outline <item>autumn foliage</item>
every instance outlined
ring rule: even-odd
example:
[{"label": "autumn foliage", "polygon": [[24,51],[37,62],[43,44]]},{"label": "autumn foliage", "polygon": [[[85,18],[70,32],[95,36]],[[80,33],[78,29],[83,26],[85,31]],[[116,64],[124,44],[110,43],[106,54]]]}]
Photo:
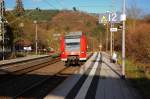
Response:
[{"label": "autumn foliage", "polygon": [[[98,25],[98,18],[96,15],[92,15],[87,13],[75,11],[69,11],[71,10],[66,11],[44,10],[27,10],[26,12],[25,10],[25,15],[20,17],[13,16],[13,15],[9,13],[14,13],[12,12],[8,12],[7,15],[7,19],[10,24],[12,30],[14,35],[14,38],[13,43],[15,44],[16,42],[22,46],[24,46],[24,45],[20,40],[28,41],[27,42],[29,46],[31,43],[28,42],[32,42],[32,44],[33,50],[35,47],[35,27],[34,20],[37,20],[38,32],[38,45],[39,49],[49,48],[50,47],[55,49],[53,50],[58,50],[59,48],[59,37],[53,36],[56,34],[60,34],[60,36],[70,32],[77,31],[81,31],[85,33],[87,35],[89,43],[89,47],[97,48],[97,47],[99,44],[100,31],[102,34],[102,30],[105,28]],[[24,24],[21,28],[20,24],[22,23]],[[89,41],[93,40],[92,41],[92,42]]]},{"label": "autumn foliage", "polygon": [[150,23],[147,21],[141,20],[137,20],[135,26],[136,27],[133,27],[134,25],[133,26],[131,21],[133,20],[128,20],[127,24],[128,28],[127,27],[126,43],[126,47],[128,56],[133,57],[138,61],[142,62],[143,63],[150,63]]}]

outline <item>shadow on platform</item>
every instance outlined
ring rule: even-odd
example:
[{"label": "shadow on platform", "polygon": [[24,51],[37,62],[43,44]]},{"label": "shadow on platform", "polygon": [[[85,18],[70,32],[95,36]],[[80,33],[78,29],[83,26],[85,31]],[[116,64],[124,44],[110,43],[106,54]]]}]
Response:
[{"label": "shadow on platform", "polygon": [[[41,99],[43,98],[54,89],[62,82],[68,77],[66,76],[72,76],[69,74],[64,74],[52,76],[46,75],[38,75],[34,74],[30,75],[31,74],[28,74],[24,75],[0,75],[0,99],[4,97],[12,98],[17,95],[25,89],[29,88],[30,86],[35,84],[39,82],[42,79],[50,78],[46,83],[42,83],[38,88],[34,88],[27,93],[25,93],[20,97],[27,99]],[[144,94],[143,99],[150,99],[150,91],[150,80],[145,78],[132,78],[124,80],[120,78],[119,79],[120,75],[118,72],[117,72],[107,64],[107,65],[115,74],[119,75],[119,76],[118,78],[112,77],[102,76],[96,75],[92,78],[95,79],[97,79],[97,84],[93,79],[92,82],[95,85],[92,87],[96,88],[91,90],[95,93],[91,94],[94,96],[96,95],[96,90],[97,90],[99,83],[103,82],[104,85],[102,85],[105,90],[110,90],[111,92],[115,92],[115,86],[119,86],[118,83],[114,83],[116,82],[120,82],[121,86],[130,86],[132,90],[133,89],[138,90],[136,85],[135,87],[134,84],[135,83],[141,83],[141,88],[145,88],[147,91],[147,93],[141,92],[143,91],[138,91],[139,94],[140,92],[143,96]],[[69,98],[65,97],[68,99],[72,99],[76,98],[71,96],[75,96],[83,84],[79,82],[78,88],[79,89],[75,88],[75,93],[72,93],[75,95],[68,96]],[[87,79],[85,78],[89,75],[83,74],[84,75],[76,74],[76,76],[82,76],[80,77]],[[60,97],[64,97],[66,96],[55,94],[52,95],[55,96]],[[112,86],[110,89],[108,87]],[[89,97],[86,99],[90,99],[90,97]],[[144,83],[141,82],[146,82],[146,84]],[[116,92],[119,92],[118,89]],[[75,84],[73,85],[76,85],[76,81]],[[111,84],[114,84],[114,87],[113,85]],[[105,89],[105,88],[107,88],[109,89]],[[129,89],[128,89],[129,91],[131,90]],[[118,94],[116,93],[115,93],[116,95]],[[82,80],[81,82],[83,82]],[[93,90],[95,90],[94,92]],[[95,86],[97,87],[94,87]]]}]

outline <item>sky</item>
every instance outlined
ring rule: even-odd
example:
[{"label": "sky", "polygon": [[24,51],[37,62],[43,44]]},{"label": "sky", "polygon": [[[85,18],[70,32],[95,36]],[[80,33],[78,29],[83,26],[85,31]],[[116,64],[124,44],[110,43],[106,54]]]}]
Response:
[{"label": "sky", "polygon": [[[112,3],[113,5],[112,1],[114,1],[114,10],[117,11],[121,11],[122,7],[122,1],[124,0],[22,0],[24,5],[24,8],[27,9],[34,9],[38,7],[42,9],[73,9],[71,8],[75,7],[79,10],[91,13],[103,13],[107,11],[112,11]],[[137,6],[144,12],[142,13],[146,13],[150,14],[150,0],[130,0],[126,0],[127,6],[127,8],[131,6],[134,2],[135,1],[136,1]],[[9,10],[14,8],[15,6],[15,0],[5,0],[6,9],[8,9]]]}]

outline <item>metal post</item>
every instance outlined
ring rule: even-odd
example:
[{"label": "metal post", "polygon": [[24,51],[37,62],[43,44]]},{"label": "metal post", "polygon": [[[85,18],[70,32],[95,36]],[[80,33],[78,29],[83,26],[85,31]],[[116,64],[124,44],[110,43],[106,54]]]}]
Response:
[{"label": "metal post", "polygon": [[[114,45],[114,32],[111,31],[111,48],[110,46],[111,54],[112,57],[112,53],[114,52],[114,47],[113,49]],[[112,0],[112,15],[115,11],[115,0]],[[111,28],[114,28],[114,24],[111,19]]]},{"label": "metal post", "polygon": [[36,56],[38,52],[38,39],[37,34],[38,30],[37,21],[36,20],[34,21],[35,25],[35,42],[36,52]]},{"label": "metal post", "polygon": [[36,38],[35,36],[36,40],[35,38],[36,42],[36,55],[37,53],[37,49],[38,45],[37,42],[38,44],[37,39],[38,41],[37,36],[37,27],[38,29],[37,24],[36,22]]},{"label": "metal post", "polygon": [[5,60],[5,35],[4,22],[4,8],[3,10],[4,6],[4,2],[5,1],[1,0],[1,17],[2,25],[1,23],[2,27],[1,25],[2,29],[1,27],[2,31],[2,44],[3,42],[2,46],[3,44],[2,48],[3,56],[3,60]]},{"label": "metal post", "polygon": [[[20,23],[19,27],[20,26],[21,29],[21,35],[23,35],[23,27],[24,27],[24,23]],[[21,45],[19,49],[21,48],[21,53],[23,53],[24,52],[24,50],[22,50]],[[22,37],[22,36],[21,37]],[[24,49],[24,48],[23,48]]]},{"label": "metal post", "polygon": [[[112,56],[112,34],[113,32],[111,30],[110,37],[110,56]],[[111,29],[112,27],[112,21],[111,23]]]},{"label": "metal post", "polygon": [[[122,77],[124,80],[125,76],[125,32],[126,26],[125,28],[126,24],[125,25],[126,18],[125,18],[124,18],[123,21],[123,25],[122,38]],[[126,17],[125,9],[126,5],[126,0],[123,0],[123,14],[122,14],[124,17]]]},{"label": "metal post", "polygon": [[108,34],[109,32],[108,27],[108,23],[107,21],[106,27],[107,31],[106,29],[106,53],[108,50]]},{"label": "metal post", "polygon": [[[115,32],[113,32],[112,37],[112,51],[114,54],[115,48]],[[114,23],[113,26],[114,28]]]}]

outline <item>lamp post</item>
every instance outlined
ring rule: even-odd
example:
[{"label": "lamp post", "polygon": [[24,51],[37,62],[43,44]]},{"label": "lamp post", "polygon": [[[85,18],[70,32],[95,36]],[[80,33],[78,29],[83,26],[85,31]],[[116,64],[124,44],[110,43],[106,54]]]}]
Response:
[{"label": "lamp post", "polygon": [[[106,51],[108,51],[108,47],[109,35],[110,31],[109,33],[109,23],[111,28],[111,13],[113,12],[107,11],[106,12],[108,16],[108,21],[106,25],[108,26],[106,26],[107,28],[106,32],[107,30],[106,39]],[[111,56],[111,46],[112,46],[111,42],[112,38],[111,37],[112,37],[110,33],[110,54]]]},{"label": "lamp post", "polygon": [[109,23],[107,21],[106,28],[106,53],[108,50],[108,40],[109,28]]},{"label": "lamp post", "polygon": [[22,28],[23,31],[24,23],[20,23],[20,27]]},{"label": "lamp post", "polygon": [[[24,23],[20,23],[19,26],[21,29],[21,40],[23,40],[22,37],[23,37],[22,34],[23,36],[23,31]],[[23,49],[24,45],[23,47],[24,43],[22,46],[20,43],[19,47],[20,45],[19,50],[21,49],[21,53],[22,53],[24,48]]]},{"label": "lamp post", "polygon": [[[110,56],[112,56],[112,46],[113,48],[112,43],[113,43],[112,40],[112,36],[113,32],[111,30],[110,37]],[[111,20],[111,28],[113,28],[113,24]]]},{"label": "lamp post", "polygon": [[125,11],[126,5],[126,0],[123,0],[123,10],[122,8],[123,12],[122,10],[121,20],[123,23],[122,37],[122,77],[124,80],[125,76],[125,36],[126,22],[125,24],[126,20],[126,9]]},{"label": "lamp post", "polygon": [[[113,28],[112,15],[113,12],[109,11],[107,11],[108,15],[108,20],[110,23],[110,28]],[[113,42],[112,41],[113,37],[112,39],[113,33],[114,32],[110,31],[110,56],[112,56],[112,50],[113,46],[112,44]],[[107,23],[107,28],[109,26]],[[108,31],[108,30],[107,29],[107,31]],[[107,38],[108,40],[108,37]]]},{"label": "lamp post", "polygon": [[21,35],[23,35],[23,30],[24,26],[24,23],[20,23],[19,25],[21,29],[21,33],[22,33]]},{"label": "lamp post", "polygon": [[34,21],[35,27],[35,42],[36,52],[36,56],[37,54],[38,50],[37,52],[38,48],[38,40],[37,33],[38,31],[37,20]]},{"label": "lamp post", "polygon": [[109,28],[110,16],[110,11],[106,11],[106,12],[108,15],[108,20],[106,26],[106,53],[108,50],[108,46],[109,42],[108,44],[109,38]]}]

